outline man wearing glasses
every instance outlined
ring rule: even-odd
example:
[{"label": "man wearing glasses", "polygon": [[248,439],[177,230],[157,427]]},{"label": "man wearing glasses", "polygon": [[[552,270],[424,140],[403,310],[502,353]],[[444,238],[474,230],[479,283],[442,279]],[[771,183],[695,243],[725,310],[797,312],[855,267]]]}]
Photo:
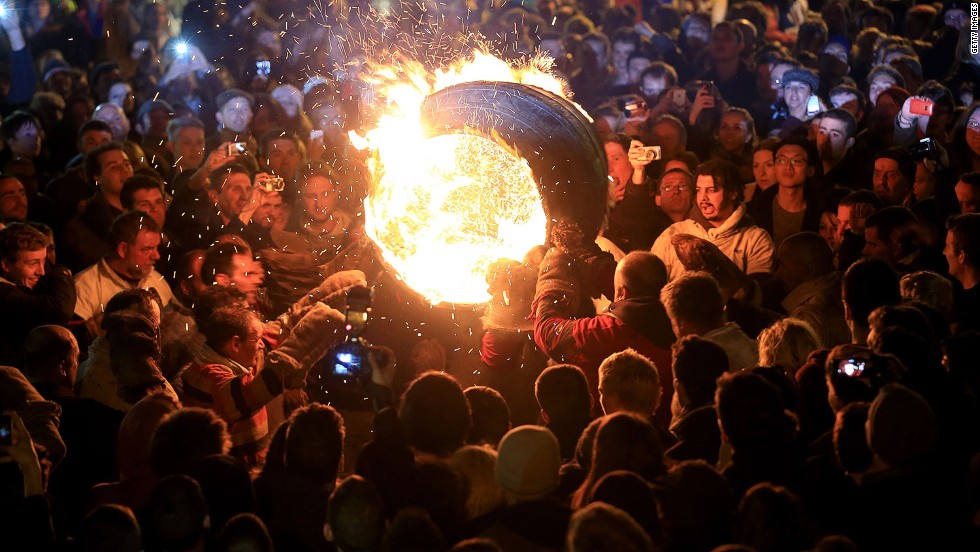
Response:
[{"label": "man wearing glasses", "polygon": [[769,233],[777,247],[785,238],[802,231],[818,231],[820,212],[816,201],[812,198],[812,185],[808,185],[816,170],[816,164],[819,160],[818,153],[811,143],[802,139],[792,139],[782,142],[776,150],[774,159],[777,185],[757,195],[750,204],[750,212],[757,225]]},{"label": "man wearing glasses", "polygon": [[747,274],[768,273],[771,269],[774,250],[773,242],[768,233],[756,225],[746,212],[746,207],[742,202],[744,188],[736,166],[730,162],[718,159],[713,159],[699,165],[695,173],[695,183],[694,198],[698,208],[693,214],[700,213],[699,218],[682,220],[672,225],[658,237],[651,250],[665,263],[670,281],[680,276],[686,271],[672,242],[674,236],[685,234],[706,240],[718,247],[720,251],[734,262],[738,268]]}]

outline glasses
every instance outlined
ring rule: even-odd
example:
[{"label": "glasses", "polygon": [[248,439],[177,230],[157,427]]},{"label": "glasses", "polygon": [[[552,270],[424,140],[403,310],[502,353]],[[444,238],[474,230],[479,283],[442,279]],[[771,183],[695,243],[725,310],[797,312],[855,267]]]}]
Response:
[{"label": "glasses", "polygon": [[795,168],[801,168],[807,166],[807,161],[803,159],[799,158],[794,158],[792,159],[784,157],[777,157],[775,160],[776,164],[784,166],[787,165],[791,165]]},{"label": "glasses", "polygon": [[970,121],[966,124],[966,128],[971,131],[980,132],[980,121]]},{"label": "glasses", "polygon": [[679,185],[672,185],[668,184],[660,187],[661,193],[672,193],[676,191],[679,193],[691,193],[691,189],[689,186]]}]

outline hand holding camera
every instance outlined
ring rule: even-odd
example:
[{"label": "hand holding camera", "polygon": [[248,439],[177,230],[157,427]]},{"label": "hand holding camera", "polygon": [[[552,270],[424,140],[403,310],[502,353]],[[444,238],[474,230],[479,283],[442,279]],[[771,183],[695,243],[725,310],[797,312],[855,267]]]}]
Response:
[{"label": "hand holding camera", "polygon": [[237,155],[247,155],[247,143],[243,142],[229,142],[224,144],[225,150],[226,155],[230,157]]},{"label": "hand holding camera", "polygon": [[630,149],[628,153],[628,158],[635,171],[643,168],[653,161],[661,158],[661,146],[645,146],[638,140],[631,141]]},{"label": "hand holding camera", "polygon": [[285,188],[285,182],[283,178],[264,173],[262,173],[257,177],[256,182],[257,186],[262,188],[268,193],[274,193],[283,192]]},{"label": "hand holding camera", "polygon": [[925,97],[917,96],[910,96],[903,104],[902,109],[899,115],[900,122],[907,127],[912,125],[918,118],[923,117],[927,118],[933,116],[934,106],[934,102]]},{"label": "hand holding camera", "polygon": [[715,108],[716,103],[712,90],[712,83],[706,82],[697,92],[693,102],[692,108],[689,117],[689,124],[695,125],[698,117],[703,110]]}]

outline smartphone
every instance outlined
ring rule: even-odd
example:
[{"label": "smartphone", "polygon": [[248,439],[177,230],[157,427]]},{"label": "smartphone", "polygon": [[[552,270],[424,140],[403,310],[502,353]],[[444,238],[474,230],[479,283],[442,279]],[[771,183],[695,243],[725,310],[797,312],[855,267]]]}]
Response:
[{"label": "smartphone", "polygon": [[910,102],[909,110],[911,114],[922,116],[933,116],[934,101],[922,100],[916,98],[912,98]]},{"label": "smartphone", "polygon": [[246,154],[247,150],[247,143],[241,142],[237,142],[228,144],[226,152],[228,156],[241,155]]},{"label": "smartphone", "polygon": [[12,445],[12,419],[10,415],[2,414],[0,417],[0,445]]},{"label": "smartphone", "polygon": [[320,130],[314,130],[310,132],[310,140],[313,141],[318,140],[322,140],[324,135],[324,131]]},{"label": "smartphone", "polygon": [[849,377],[857,377],[862,376],[866,368],[866,362],[863,360],[852,358],[844,359],[839,361],[837,370],[839,374]]},{"label": "smartphone", "polygon": [[261,60],[256,62],[256,74],[259,75],[266,76],[270,75],[271,71],[271,62],[268,60]]},{"label": "smartphone", "polygon": [[820,112],[821,107],[820,105],[819,98],[815,95],[811,95],[808,100],[807,105],[807,115],[813,115]]},{"label": "smartphone", "polygon": [[684,107],[687,103],[685,90],[681,89],[676,89],[672,91],[672,102],[678,107]]},{"label": "smartphone", "polygon": [[624,106],[624,110],[626,111],[627,117],[633,117],[637,112],[641,111],[645,106],[644,102],[637,100],[628,100]]}]

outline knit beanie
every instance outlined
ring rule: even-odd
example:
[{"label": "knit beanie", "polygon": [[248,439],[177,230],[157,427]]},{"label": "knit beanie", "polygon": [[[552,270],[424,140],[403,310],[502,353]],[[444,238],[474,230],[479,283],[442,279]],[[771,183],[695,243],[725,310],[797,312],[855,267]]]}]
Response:
[{"label": "knit beanie", "polygon": [[915,159],[906,149],[895,147],[891,147],[880,151],[875,154],[872,160],[883,159],[889,159],[895,161],[898,165],[899,170],[907,183],[911,183],[915,181],[916,166]]},{"label": "knit beanie", "polygon": [[872,404],[868,415],[867,430],[868,443],[873,452],[892,467],[901,468],[913,466],[933,448],[937,439],[937,423],[934,413],[926,401],[917,393],[899,384],[889,384],[883,387]]},{"label": "knit beanie", "polygon": [[792,69],[786,72],[783,77],[783,87],[787,86],[791,82],[800,82],[810,87],[811,94],[815,94],[819,87],[820,83],[818,75],[809,69],[797,68],[799,69]]},{"label": "knit beanie", "polygon": [[496,466],[496,479],[503,489],[521,499],[530,500],[544,497],[556,488],[559,482],[559,470],[561,463],[560,447],[556,437],[548,429],[539,426],[525,425],[513,429],[504,436],[498,447],[498,456]]}]

